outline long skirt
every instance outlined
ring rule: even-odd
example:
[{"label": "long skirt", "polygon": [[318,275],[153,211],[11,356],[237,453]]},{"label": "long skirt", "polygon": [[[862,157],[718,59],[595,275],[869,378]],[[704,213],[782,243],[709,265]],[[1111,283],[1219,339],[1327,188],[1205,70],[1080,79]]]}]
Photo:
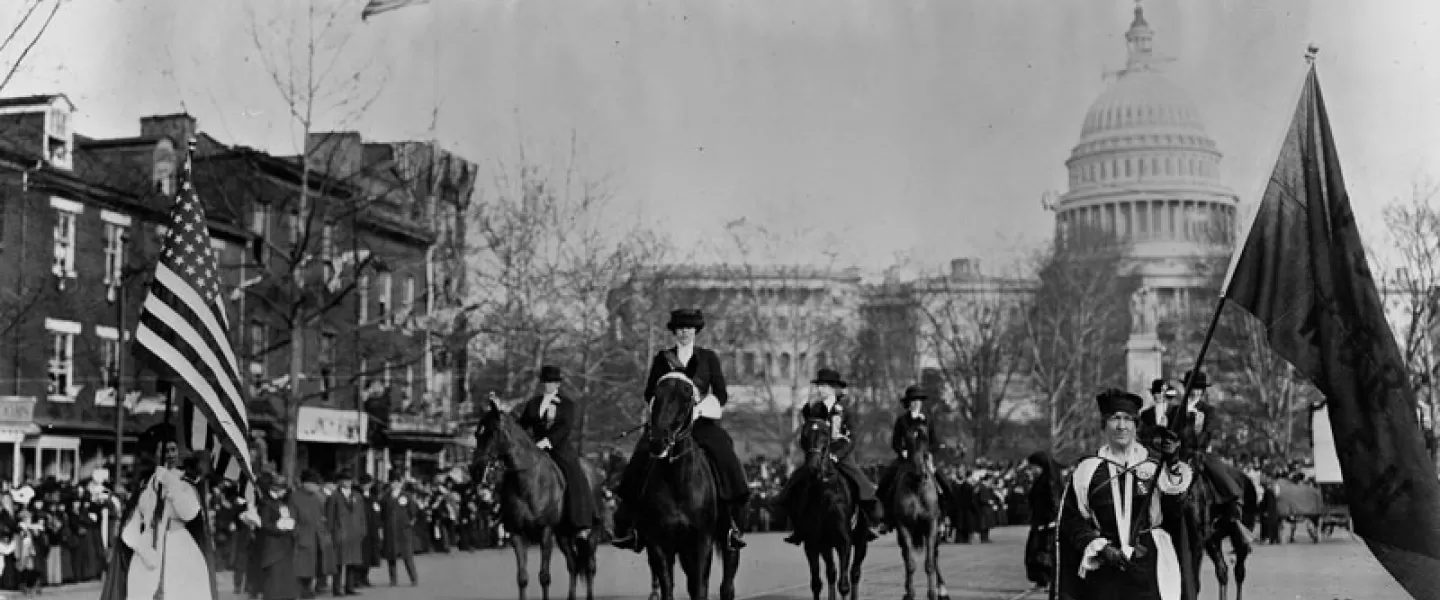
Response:
[{"label": "long skirt", "polygon": [[64,547],[58,545],[51,548],[46,560],[46,576],[45,580],[48,585],[60,585],[64,583],[63,564]]},{"label": "long skirt", "polygon": [[1027,580],[1038,586],[1044,586],[1048,585],[1053,576],[1055,531],[1054,527],[1031,527],[1024,552],[1024,561]]},{"label": "long skirt", "polygon": [[208,566],[204,555],[195,540],[184,527],[167,530],[163,548],[163,567],[150,568],[137,556],[133,558],[129,567],[126,599],[148,599],[153,597],[157,588],[163,585],[167,598],[183,598],[187,600],[212,600]]}]

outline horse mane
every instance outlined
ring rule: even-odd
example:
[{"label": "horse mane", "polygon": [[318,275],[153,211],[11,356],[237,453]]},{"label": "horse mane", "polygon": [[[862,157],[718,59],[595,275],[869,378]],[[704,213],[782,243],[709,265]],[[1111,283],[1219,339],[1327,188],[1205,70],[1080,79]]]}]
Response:
[{"label": "horse mane", "polygon": [[[492,403],[489,411],[481,420],[480,426],[492,425],[500,436],[495,440],[501,451],[501,458],[508,458],[512,468],[518,471],[530,470],[540,463],[542,456],[542,450],[536,448],[532,437],[520,426],[510,410],[502,410],[500,406]],[[477,429],[477,439],[482,430]]]}]

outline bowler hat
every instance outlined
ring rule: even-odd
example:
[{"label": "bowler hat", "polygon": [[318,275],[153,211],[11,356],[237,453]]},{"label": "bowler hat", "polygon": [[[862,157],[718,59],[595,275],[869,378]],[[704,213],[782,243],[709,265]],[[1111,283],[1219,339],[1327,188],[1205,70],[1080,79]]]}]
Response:
[{"label": "bowler hat", "polygon": [[823,368],[818,371],[816,378],[810,382],[815,385],[826,385],[837,388],[843,388],[847,387],[847,383],[842,379],[838,371],[827,368]]},{"label": "bowler hat", "polygon": [[1165,388],[1165,380],[1161,378],[1157,378],[1152,381],[1150,388],[1150,394],[1158,394],[1163,392]]},{"label": "bowler hat", "polygon": [[1137,395],[1117,389],[1112,389],[1104,391],[1096,397],[1098,407],[1102,415],[1107,416],[1123,412],[1133,416],[1138,415],[1143,403],[1142,399]]},{"label": "bowler hat", "polygon": [[541,367],[539,374],[539,380],[543,383],[557,383],[563,380],[561,370],[558,366],[550,365],[545,365]]},{"label": "bowler hat", "polygon": [[900,400],[902,404],[908,404],[909,402],[918,400],[921,401],[928,400],[928,396],[920,385],[912,385],[907,387],[903,395]]},{"label": "bowler hat", "polygon": [[1194,371],[1196,372],[1187,371],[1185,375],[1185,380],[1191,389],[1204,389],[1208,388],[1208,379],[1206,375],[1203,371]]},{"label": "bowler hat", "polygon": [[698,309],[687,308],[672,310],[669,321],[666,325],[667,329],[674,330],[684,328],[692,328],[698,330],[704,329],[705,323],[702,312]]}]

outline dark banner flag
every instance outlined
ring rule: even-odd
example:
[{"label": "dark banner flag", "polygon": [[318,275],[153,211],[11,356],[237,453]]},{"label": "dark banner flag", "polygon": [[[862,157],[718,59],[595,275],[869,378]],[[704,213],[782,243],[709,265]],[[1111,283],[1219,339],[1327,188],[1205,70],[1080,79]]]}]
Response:
[{"label": "dark banner flag", "polygon": [[1270,347],[1302,373],[1325,395],[1355,532],[1364,539],[1375,556],[1414,598],[1432,599],[1440,593],[1440,481],[1428,455],[1404,361],[1386,319],[1377,287],[1372,277],[1342,177],[1338,156],[1313,63],[1294,115],[1247,238],[1235,260],[1224,291],[1226,300],[1245,309],[1265,324]]}]

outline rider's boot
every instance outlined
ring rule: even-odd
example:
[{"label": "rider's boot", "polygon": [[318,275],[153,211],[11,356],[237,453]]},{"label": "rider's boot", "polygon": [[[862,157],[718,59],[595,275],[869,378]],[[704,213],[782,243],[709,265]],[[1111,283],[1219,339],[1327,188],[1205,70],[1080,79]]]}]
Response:
[{"label": "rider's boot", "polygon": [[748,545],[744,538],[744,530],[747,526],[749,505],[747,496],[730,502],[730,526],[728,530],[727,546],[733,551],[738,551]]},{"label": "rider's boot", "polygon": [[616,508],[613,518],[616,537],[611,540],[611,545],[620,549],[630,550],[636,553],[640,553],[643,547],[640,542],[638,530],[634,527],[630,517],[626,502],[621,501]]},{"label": "rider's boot", "polygon": [[885,533],[884,528],[884,516],[878,501],[873,499],[866,502],[862,503],[862,516],[866,525],[866,529],[865,534],[868,541],[875,541],[881,534]]}]

